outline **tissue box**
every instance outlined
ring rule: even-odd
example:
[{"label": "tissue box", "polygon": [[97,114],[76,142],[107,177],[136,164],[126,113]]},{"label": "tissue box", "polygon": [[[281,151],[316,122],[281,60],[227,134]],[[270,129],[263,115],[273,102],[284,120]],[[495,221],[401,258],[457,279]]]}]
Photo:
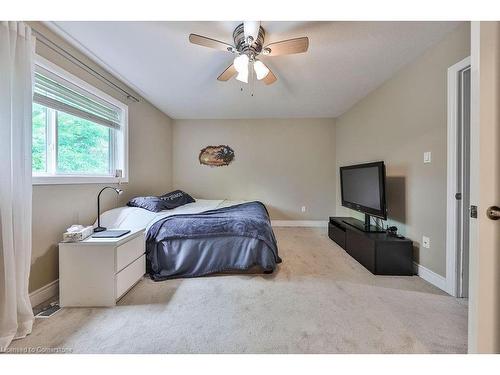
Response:
[{"label": "tissue box", "polygon": [[93,231],[93,227],[92,226],[88,226],[83,229],[77,232],[65,232],[63,235],[63,242],[76,242],[81,241],[92,235]]}]

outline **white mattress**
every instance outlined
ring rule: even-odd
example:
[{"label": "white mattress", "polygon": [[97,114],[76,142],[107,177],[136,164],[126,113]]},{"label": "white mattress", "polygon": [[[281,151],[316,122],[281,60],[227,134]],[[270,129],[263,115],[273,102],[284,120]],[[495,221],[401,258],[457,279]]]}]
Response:
[{"label": "white mattress", "polygon": [[171,210],[167,210],[156,213],[141,208],[124,206],[107,211],[101,214],[101,225],[109,229],[124,229],[135,230],[144,229],[148,230],[150,226],[163,217],[179,214],[185,214],[198,213],[214,209],[236,205],[247,201],[212,200],[197,199],[194,203],[187,204]]}]

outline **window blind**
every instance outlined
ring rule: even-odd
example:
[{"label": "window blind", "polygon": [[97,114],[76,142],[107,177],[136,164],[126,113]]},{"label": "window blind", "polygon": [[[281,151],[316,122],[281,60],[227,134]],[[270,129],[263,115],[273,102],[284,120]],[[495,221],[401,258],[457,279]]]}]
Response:
[{"label": "window blind", "polygon": [[52,73],[38,67],[35,72],[33,101],[41,105],[60,111],[112,128],[119,129],[121,126],[121,109],[105,101],[98,97]]}]

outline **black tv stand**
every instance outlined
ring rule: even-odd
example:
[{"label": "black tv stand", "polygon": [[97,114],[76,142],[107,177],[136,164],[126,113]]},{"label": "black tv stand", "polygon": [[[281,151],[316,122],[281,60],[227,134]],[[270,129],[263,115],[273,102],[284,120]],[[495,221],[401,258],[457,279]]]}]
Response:
[{"label": "black tv stand", "polygon": [[360,220],[353,218],[344,218],[342,221],[346,224],[350,225],[364,232],[373,233],[384,233],[385,231],[384,229],[378,226],[372,225],[371,224],[370,219],[370,215],[366,214],[365,213],[365,218],[364,222]]},{"label": "black tv stand", "polygon": [[358,229],[357,226],[350,224],[358,222],[365,228],[362,221],[346,217],[330,217],[328,232],[329,237],[345,250],[351,256],[370,271],[375,274],[380,275],[413,275],[413,248],[412,241],[406,238],[394,236],[386,233],[374,232],[368,232]]}]

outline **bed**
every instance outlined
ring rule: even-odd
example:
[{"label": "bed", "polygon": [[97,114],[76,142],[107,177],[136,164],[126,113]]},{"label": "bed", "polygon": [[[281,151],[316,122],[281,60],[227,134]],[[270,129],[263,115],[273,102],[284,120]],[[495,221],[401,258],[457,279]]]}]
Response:
[{"label": "bed", "polygon": [[266,273],[273,273],[281,260],[267,210],[263,204],[258,202],[198,199],[194,202],[176,208],[155,213],[136,207],[121,207],[107,211],[101,215],[101,224],[109,228],[126,229],[135,230],[145,228],[146,236],[146,246],[147,272],[152,280],[158,281],[183,277],[197,277],[220,272],[243,271],[257,268]]}]

